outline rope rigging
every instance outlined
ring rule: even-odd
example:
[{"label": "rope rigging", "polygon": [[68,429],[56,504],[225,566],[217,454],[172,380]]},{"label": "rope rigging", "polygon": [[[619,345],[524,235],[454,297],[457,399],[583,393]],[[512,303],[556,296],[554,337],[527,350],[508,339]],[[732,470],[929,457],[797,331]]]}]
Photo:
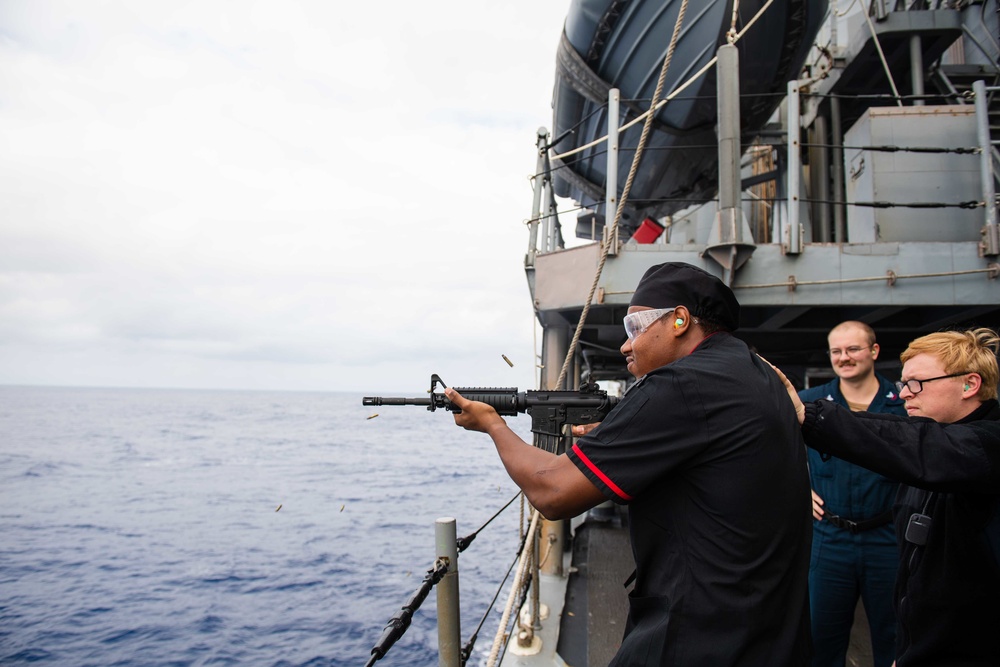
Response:
[{"label": "rope rigging", "polygon": [[839,148],[845,150],[851,150],[892,153],[901,152],[928,153],[941,153],[967,155],[979,155],[983,150],[979,147],[911,147],[890,145],[855,146],[818,143],[808,143],[802,142],[801,147]]},{"label": "rope rigging", "polygon": [[[973,209],[986,205],[980,201],[971,200],[967,201],[954,203],[936,202],[915,202],[901,203],[881,201],[863,202],[843,202],[847,205],[882,209],[895,208],[913,208],[917,209],[946,208]],[[800,199],[800,201],[811,203],[835,203],[837,202],[806,199]]]},{"label": "rope rigging", "polygon": [[522,541],[521,552],[518,557],[518,566],[508,599],[504,609],[500,624],[493,643],[487,663],[487,667],[491,667],[495,665],[506,635],[506,628],[509,622],[514,604],[515,595],[525,584],[525,572],[530,559],[525,557],[524,548],[530,536],[534,535],[538,525],[540,514],[536,508],[532,513],[532,517],[530,526]]},{"label": "rope rigging", "polygon": [[903,107],[902,100],[899,100],[899,92],[882,48],[880,39],[872,21],[871,17],[868,12],[864,12],[865,19],[872,35],[873,41],[883,67],[883,70],[886,75],[894,96],[896,97],[898,106]]},{"label": "rope rigging", "polygon": [[[801,148],[836,148],[844,150],[896,153],[978,155],[982,154],[982,147],[967,147],[900,146],[896,145],[862,145],[858,146],[803,142]],[[801,202],[824,204],[841,204],[851,206],[882,208],[959,208],[966,209],[984,206],[984,202],[968,201],[954,203],[942,202],[912,202],[906,203],[879,201],[873,202],[853,202],[800,198]],[[659,198],[642,200],[645,205],[663,203],[704,204],[718,199]],[[528,219],[526,223],[536,222],[563,214],[589,209],[605,202],[602,200],[583,205]],[[682,151],[709,147],[701,145],[666,147],[648,147],[644,150]],[[742,201],[769,202],[779,201],[777,198],[751,197]],[[551,171],[569,167],[575,160],[555,166]],[[577,159],[581,160],[597,156],[607,151],[601,151],[591,156]],[[631,147],[622,147],[621,151],[636,150]],[[535,174],[532,178],[540,176],[545,174]]]},{"label": "rope rigging", "polygon": [[[913,147],[891,145],[853,146],[819,143],[802,142],[800,146],[804,148],[835,148],[845,150],[852,150],[893,153],[904,152],[935,154],[933,153],[968,155],[979,155],[983,150],[979,147]],[[570,169],[574,164],[595,158],[607,153],[606,149],[570,161],[566,161],[545,171],[532,175],[529,180],[555,172],[561,169]],[[673,151],[702,150],[708,148],[714,148],[715,144],[689,144],[681,146],[657,146],[645,147],[646,151]],[[623,146],[618,149],[623,153],[637,149],[629,146]]]},{"label": "rope rigging", "polygon": [[[823,143],[804,143],[800,144],[802,148],[829,148],[890,153],[904,152],[926,154],[980,155],[982,147],[945,147],[882,145],[862,146],[846,146]],[[608,140],[604,137],[550,158],[557,163],[550,167],[547,159],[545,172],[532,175],[531,180],[543,176],[551,179],[552,173],[565,168],[572,169],[574,165],[597,158],[606,153],[608,149],[581,154],[585,150]],[[802,199],[811,203],[828,203],[879,208],[973,208],[985,204],[971,201],[953,203],[943,202],[905,203],[878,201],[874,202],[851,202]],[[895,91],[894,94],[853,95],[847,96],[830,93],[802,93],[803,97],[885,100],[894,102],[901,106],[904,100],[946,99],[955,96],[950,94],[934,95],[900,95]],[[619,132],[624,131],[641,119],[650,117],[653,110],[661,107],[668,101],[676,99],[698,99],[693,97],[678,97],[677,94],[705,71],[701,70],[678,89],[659,102],[653,97],[650,110],[620,127]],[[526,221],[531,223],[552,218],[558,219],[559,215],[592,208],[606,202],[596,199],[578,207],[560,210],[552,203],[550,212]],[[643,151],[680,151],[704,149],[711,147],[704,145],[664,146],[640,147],[620,146],[619,151],[636,151],[636,158]],[[717,199],[662,198],[641,200],[642,205],[649,206],[662,203],[694,205],[708,203]],[[607,108],[606,104],[597,108],[569,130],[548,145],[546,149],[554,147],[568,135],[574,132],[588,119]],[[624,190],[619,210],[624,207],[628,190]],[[736,39],[742,36],[753,20],[741,32],[735,33]],[[772,199],[754,198],[754,201],[776,201]],[[644,101],[650,98],[637,98],[629,102]],[[618,225],[612,225],[612,232]],[[714,58],[708,65],[714,64]],[[967,97],[968,93],[959,96]]]},{"label": "rope rigging", "polygon": [[[658,94],[654,94],[654,102],[649,110],[620,127],[618,131],[621,133],[653,115],[669,102],[678,99],[678,95],[689,87],[717,63],[717,56],[711,59],[701,68],[693,74],[682,84],[661,100]],[[735,22],[736,16],[734,10],[733,23],[727,36],[727,43],[736,44],[770,7],[774,0],[768,0],[739,32],[735,32]],[[582,151],[606,141],[608,137],[604,136],[589,143],[558,155],[552,156],[552,160],[559,160]],[[677,25],[682,22],[682,14],[686,11],[687,1],[682,2],[682,8]],[[669,49],[664,62],[668,65],[673,53]],[[672,43],[676,42],[672,38]]]},{"label": "rope rigging", "polygon": [[462,650],[462,664],[464,666],[471,654],[479,633],[493,608],[499,596],[522,552],[525,544],[523,537],[521,544],[504,577],[497,589],[486,611],[480,620],[474,632]]},{"label": "rope rigging", "polygon": [[[610,232],[602,246],[601,258],[590,290],[555,386],[559,388],[563,385],[573,358],[605,264],[610,250],[610,244],[615,242],[616,233],[646,144],[651,131],[655,112],[662,105],[659,101],[680,33],[689,0],[682,0],[672,35],[652,99],[650,110],[645,114],[636,118],[631,124],[635,124],[640,118],[645,120],[640,138],[622,194]],[[700,76],[700,72],[674,92],[677,93]],[[619,128],[619,133],[629,125]],[[709,63],[714,65],[716,57]]]},{"label": "rope rigging", "polygon": [[444,576],[448,572],[449,564],[440,560],[434,567],[428,570],[420,587],[389,620],[381,636],[371,651],[371,657],[365,667],[370,667],[383,657],[386,653],[406,631],[410,625],[413,615],[421,605],[430,591]]},{"label": "rope rigging", "polygon": [[516,500],[522,496],[520,492],[514,496],[500,509],[478,529],[466,537],[460,538],[457,541],[459,554],[467,549],[482,530],[484,529],[504,511]]},{"label": "rope rigging", "polygon": [[[885,209],[890,208],[948,208],[971,209],[983,207],[987,204],[983,201],[973,200],[954,202],[915,202],[857,201],[853,202],[801,197],[796,201],[813,204],[838,204],[849,206],[879,208]],[[663,203],[705,204],[711,202],[717,202],[718,198],[703,199],[663,198],[657,199],[642,200],[648,205]],[[574,208],[564,209],[555,213],[543,215],[524,221],[529,224],[576,211],[585,210],[590,207],[579,206]],[[740,198],[742,202],[761,203],[772,203],[786,200],[782,198],[752,196]],[[594,204],[604,203],[600,201]]]},{"label": "rope rigging", "polygon": [[541,149],[547,153],[567,137],[572,134],[592,117],[604,111],[607,105],[606,104],[597,107],[586,116],[582,118],[575,124]]},{"label": "rope rigging", "polygon": [[[414,614],[420,607],[433,587],[440,582],[449,570],[449,563],[443,559],[439,559],[433,568],[429,569],[418,589],[388,621],[380,637],[371,651],[371,657],[365,667],[370,667],[383,657],[392,646],[403,636],[410,625]],[[471,653],[481,628],[491,611],[516,562],[523,555],[528,533],[521,536],[521,542],[514,559],[478,626],[469,641],[462,649],[463,666]],[[462,553],[469,547],[478,535],[523,494],[519,493],[515,495],[470,535],[456,539],[458,553]]]},{"label": "rope rigging", "polygon": [[[837,148],[847,150],[863,150],[892,153],[899,152],[932,153],[944,153],[978,155],[983,150],[979,147],[911,147],[890,145],[852,146],[819,143],[801,142],[800,147]],[[529,180],[550,174],[561,169],[567,169],[580,162],[591,160],[607,153],[605,149],[561,163],[544,171],[531,175]],[[644,149],[648,151],[674,151],[701,150],[709,148],[715,148],[715,144],[686,144],[674,146],[649,146]],[[623,152],[637,150],[637,147],[627,146],[622,146],[618,149]]]}]

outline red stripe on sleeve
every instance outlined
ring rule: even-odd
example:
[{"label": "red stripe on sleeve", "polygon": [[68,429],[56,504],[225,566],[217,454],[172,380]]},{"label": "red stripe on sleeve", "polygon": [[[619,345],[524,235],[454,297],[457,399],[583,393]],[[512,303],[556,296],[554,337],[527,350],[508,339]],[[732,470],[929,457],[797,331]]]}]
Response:
[{"label": "red stripe on sleeve", "polygon": [[632,497],[621,489],[596,466],[583,452],[576,443],[572,445],[572,450],[587,467],[618,496],[624,500],[631,501]]}]

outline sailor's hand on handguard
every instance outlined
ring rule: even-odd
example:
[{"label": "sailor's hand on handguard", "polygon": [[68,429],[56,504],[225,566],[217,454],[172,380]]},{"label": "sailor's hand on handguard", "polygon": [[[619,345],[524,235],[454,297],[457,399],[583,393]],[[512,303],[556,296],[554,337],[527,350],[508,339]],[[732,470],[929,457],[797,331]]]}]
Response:
[{"label": "sailor's hand on handguard", "polygon": [[573,425],[571,428],[572,436],[579,437],[585,435],[593,430],[600,425],[600,422],[596,422],[594,423],[577,425]]},{"label": "sailor's hand on handguard", "polygon": [[456,412],[454,418],[457,425],[469,430],[488,433],[491,426],[506,423],[493,407],[485,403],[468,400],[452,388],[446,388],[444,392],[446,397],[462,411]]},{"label": "sailor's hand on handguard", "polygon": [[787,393],[793,404],[798,421],[800,425],[804,422],[805,416],[805,410],[804,405],[798,395],[796,390],[790,381],[782,371],[760,355],[758,355],[761,359],[771,367],[784,385]]}]

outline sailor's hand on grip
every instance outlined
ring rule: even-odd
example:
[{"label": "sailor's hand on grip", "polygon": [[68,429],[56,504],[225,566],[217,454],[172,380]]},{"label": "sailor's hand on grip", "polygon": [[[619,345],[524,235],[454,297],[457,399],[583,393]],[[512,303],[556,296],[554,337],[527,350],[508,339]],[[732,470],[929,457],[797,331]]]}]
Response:
[{"label": "sailor's hand on grip", "polygon": [[597,422],[588,424],[573,425],[571,428],[572,435],[578,437],[585,435],[593,430],[600,425],[600,422]]},{"label": "sailor's hand on grip", "polygon": [[487,433],[491,426],[506,423],[493,407],[485,403],[468,400],[452,388],[446,388],[444,393],[451,402],[462,411],[454,413],[455,423],[465,429]]}]

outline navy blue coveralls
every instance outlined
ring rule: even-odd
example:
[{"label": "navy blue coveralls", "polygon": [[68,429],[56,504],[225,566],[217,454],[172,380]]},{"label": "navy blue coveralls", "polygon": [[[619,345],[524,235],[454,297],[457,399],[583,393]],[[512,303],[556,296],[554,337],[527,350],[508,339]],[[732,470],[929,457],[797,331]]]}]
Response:
[{"label": "navy blue coveralls", "polygon": [[[855,609],[860,594],[869,623],[874,667],[889,667],[894,662],[896,620],[893,605],[893,590],[898,564],[898,550],[892,519],[892,510],[898,487],[896,482],[852,463],[809,449],[808,456],[812,487],[824,501],[824,520],[813,522],[813,539],[809,578],[813,650],[812,667],[844,667]],[[904,404],[890,380],[878,375],[879,390],[866,412],[906,415]],[[803,402],[828,400],[849,408],[839,388],[839,378],[828,383],[798,392]]]}]

